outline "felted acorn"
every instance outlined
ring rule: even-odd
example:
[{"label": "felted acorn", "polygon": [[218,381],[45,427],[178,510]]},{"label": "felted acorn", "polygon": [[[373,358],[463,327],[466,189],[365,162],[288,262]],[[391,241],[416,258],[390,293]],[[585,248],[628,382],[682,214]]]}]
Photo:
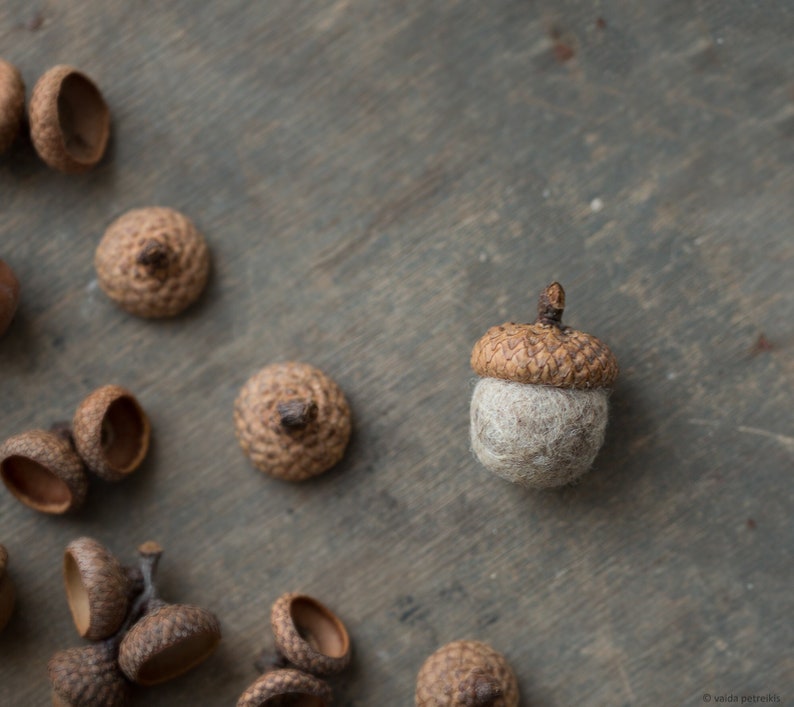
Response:
[{"label": "felted acorn", "polygon": [[0,448],[0,477],[8,490],[22,503],[38,511],[51,514],[60,514],[79,508],[84,501],[87,491],[87,478],[82,461],[67,440],[52,432],[41,430],[32,430],[9,437]]},{"label": "felted acorn", "polygon": [[52,702],[54,707],[124,707],[129,704],[130,686],[119,669],[117,662],[118,644],[112,640],[107,640],[98,643],[59,651],[48,661],[48,674],[52,689]]},{"label": "felted acorn", "polygon": [[108,142],[110,130],[110,111],[99,89],[89,77],[74,67],[59,65],[50,69],[38,80],[32,92],[29,109],[32,142],[38,154],[50,167],[65,173],[83,173],[95,166],[104,155]]},{"label": "felted acorn", "polygon": [[503,655],[485,643],[473,640],[459,640],[444,645],[426,659],[418,673],[415,697],[416,707],[517,707],[519,700],[518,684],[515,674]]},{"label": "felted acorn", "polygon": [[16,593],[14,583],[7,574],[8,554],[7,550],[4,545],[0,544],[0,632],[5,627],[9,620],[13,611]]},{"label": "felted acorn", "polygon": [[101,640],[114,635],[120,628],[127,614],[131,592],[129,576],[114,555],[98,541],[86,536],[74,540],[67,545],[64,555],[63,570],[67,599],[75,625],[80,636],[92,640]]},{"label": "felted acorn", "polygon": [[163,207],[150,207],[130,210],[109,224],[96,250],[94,261],[100,287],[117,304],[129,313],[146,318],[163,318],[177,315],[198,299],[208,280],[210,264],[209,250],[203,237],[187,217],[175,210]]},{"label": "felted acorn", "polygon": [[8,149],[19,133],[24,115],[25,97],[25,86],[20,73],[16,66],[0,58],[0,155]]},{"label": "felted acorn", "polygon": [[261,676],[244,691],[237,703],[237,707],[275,707],[287,704],[291,707],[326,707],[331,704],[332,694],[331,688],[326,682],[315,676],[296,670],[288,668],[273,670]]},{"label": "felted acorn", "polygon": [[351,648],[349,635],[342,621],[328,608],[317,600],[309,596],[297,593],[285,593],[274,602],[271,611],[271,626],[274,634],[277,651],[294,667],[317,676],[326,676],[338,673],[350,664]]},{"label": "felted acorn", "polygon": [[557,487],[572,482],[588,470],[603,442],[607,420],[609,390],[618,376],[618,364],[610,349],[596,337],[563,325],[561,320],[565,304],[565,294],[561,284],[554,282],[540,295],[537,321],[533,324],[506,323],[492,328],[475,344],[471,356],[472,369],[481,377],[474,389],[470,410],[470,436],[473,453],[486,468],[509,481],[531,488]]},{"label": "felted acorn", "polygon": [[106,385],[95,390],[81,402],[75,413],[72,425],[72,434],[77,451],[91,472],[108,481],[118,481],[125,478],[140,466],[148,450],[150,435],[150,424],[147,416],[134,395],[124,388],[116,385]]},{"label": "felted acorn", "polygon": [[162,550],[157,543],[147,542],[139,547],[142,563],[144,590],[137,603],[143,606],[143,615],[130,629],[122,639],[119,648],[119,666],[126,677],[133,682],[146,686],[160,684],[185,673],[205,660],[215,651],[221,638],[220,622],[213,613],[201,607],[182,604],[167,604],[158,597],[153,579]]},{"label": "felted acorn", "polygon": [[341,460],[351,434],[351,415],[348,403],[340,387],[322,371],[308,364],[290,361],[268,365],[249,378],[240,391],[235,402],[234,417],[237,438],[245,453],[256,468],[274,477],[291,481],[302,481],[325,472]]},{"label": "felted acorn", "polygon": [[4,261],[0,259],[0,336],[5,333],[13,318],[17,308],[19,299],[19,282],[13,271]]}]

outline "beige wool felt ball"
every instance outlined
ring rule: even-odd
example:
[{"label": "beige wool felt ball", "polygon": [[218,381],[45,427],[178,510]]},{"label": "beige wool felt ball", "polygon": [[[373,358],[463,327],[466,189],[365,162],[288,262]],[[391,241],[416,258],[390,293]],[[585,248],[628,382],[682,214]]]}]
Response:
[{"label": "beige wool felt ball", "polygon": [[603,442],[607,421],[609,391],[618,374],[617,361],[608,347],[596,337],[561,325],[566,298],[562,286],[555,282],[545,289],[539,300],[537,321],[533,324],[506,323],[492,328],[475,344],[471,358],[472,369],[482,377],[475,386],[470,407],[470,434],[472,450],[479,461],[489,470],[505,479],[528,488],[558,487],[574,481],[588,470]]}]

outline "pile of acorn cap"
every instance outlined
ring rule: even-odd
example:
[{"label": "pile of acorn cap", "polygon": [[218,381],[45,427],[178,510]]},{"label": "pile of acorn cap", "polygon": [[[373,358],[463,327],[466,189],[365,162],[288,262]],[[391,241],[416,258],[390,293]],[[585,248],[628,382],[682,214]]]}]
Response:
[{"label": "pile of acorn cap", "polygon": [[79,404],[71,424],[56,425],[50,430],[30,430],[10,437],[0,447],[0,477],[8,490],[22,503],[38,511],[51,514],[60,514],[79,508],[85,500],[88,484],[86,470],[107,481],[121,481],[141,465],[149,446],[150,426],[147,416],[133,394],[118,385],[106,385],[95,390]]},{"label": "pile of acorn cap", "polygon": [[281,704],[284,698],[291,700],[289,704],[325,707],[331,703],[332,689],[328,682],[322,678],[337,674],[348,666],[351,656],[351,642],[343,622],[327,607],[312,597],[297,593],[286,593],[277,599],[271,608],[271,625],[275,640],[276,654],[268,661],[258,661],[257,666],[264,673],[244,691],[237,703],[237,707],[262,707],[273,704]]},{"label": "pile of acorn cap", "polygon": [[96,540],[83,536],[71,542],[65,550],[63,572],[68,603],[79,635],[95,643],[60,651],[50,658],[48,669],[54,705],[58,707],[122,707],[129,703],[130,683],[146,686],[157,685],[183,674],[202,662],[214,652],[221,638],[220,624],[216,616],[205,608],[185,604],[168,604],[159,597],[154,579],[162,548],[152,541],[139,545],[139,567],[124,567],[109,550]]}]

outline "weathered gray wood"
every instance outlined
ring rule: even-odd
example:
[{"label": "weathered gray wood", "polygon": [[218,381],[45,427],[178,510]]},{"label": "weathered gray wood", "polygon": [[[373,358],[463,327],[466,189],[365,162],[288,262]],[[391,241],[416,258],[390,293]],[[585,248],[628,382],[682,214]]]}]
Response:
[{"label": "weathered gray wood", "polygon": [[[251,661],[269,643],[269,604],[283,591],[304,589],[334,607],[348,624],[356,647],[353,670],[338,681],[338,705],[411,705],[415,675],[424,658],[446,640],[475,636],[504,651],[518,673],[526,705],[696,705],[704,693],[773,693],[794,702],[793,486],[794,300],[794,106],[791,2],[671,2],[385,1],[171,3],[5,1],[0,8],[0,54],[20,67],[29,88],[54,63],[71,62],[98,80],[114,113],[112,153],[96,171],[79,179],[52,173],[23,141],[0,160],[0,255],[15,268],[23,285],[22,309],[0,346],[0,434],[4,436],[67,417],[90,389],[111,381],[130,386],[152,417],[156,440],[145,468],[120,486],[94,484],[84,512],[63,520],[36,515],[1,493],[0,533],[20,595],[15,617],[0,637],[0,704],[33,705],[47,702],[46,661],[55,650],[77,644],[60,579],[61,549],[76,535],[94,535],[129,562],[139,541],[155,537],[167,550],[160,569],[166,598],[209,606],[221,616],[226,639],[211,661],[173,684],[136,693],[135,705],[231,705],[256,674]],[[555,278],[568,288],[567,321],[607,340],[622,364],[606,445],[586,481],[558,493],[530,494],[489,476],[468,454],[469,347],[486,328],[503,320],[532,318],[537,291]],[[249,468],[233,437],[231,403],[246,377],[268,362],[301,359],[327,370],[349,395],[356,422],[353,442],[341,467],[312,483],[290,487]],[[174,322],[141,322],[114,308],[96,287],[91,256],[105,225],[129,207],[166,204],[191,215],[212,245],[214,273],[201,303]]]}]

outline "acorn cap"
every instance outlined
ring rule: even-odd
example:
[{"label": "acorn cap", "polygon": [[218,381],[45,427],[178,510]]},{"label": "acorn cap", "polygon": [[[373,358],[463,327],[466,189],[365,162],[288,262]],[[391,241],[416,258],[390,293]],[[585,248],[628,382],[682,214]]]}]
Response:
[{"label": "acorn cap", "polygon": [[284,704],[287,697],[290,707],[325,707],[331,703],[332,691],[329,685],[324,681],[312,675],[293,669],[276,669],[261,676],[244,691],[237,703],[237,707],[276,707]]},{"label": "acorn cap", "polygon": [[96,249],[94,263],[101,288],[117,304],[129,313],[146,318],[158,318],[174,316],[198,299],[208,280],[210,264],[209,250],[203,237],[187,217],[175,210],[163,207],[148,207],[128,211],[110,224]]},{"label": "acorn cap", "polygon": [[517,707],[519,700],[517,679],[503,655],[484,643],[471,640],[459,640],[444,645],[427,658],[418,673],[415,701],[417,707]]},{"label": "acorn cap", "polygon": [[328,608],[312,597],[296,593],[287,593],[278,598],[271,608],[271,626],[274,634],[277,650],[293,665],[299,669],[315,675],[326,676],[340,672],[349,664],[351,655],[351,646],[348,633],[342,621]]},{"label": "acorn cap", "polygon": [[16,66],[0,58],[0,154],[7,150],[19,133],[24,114],[25,98],[25,86],[20,73]]},{"label": "acorn cap", "polygon": [[64,554],[63,572],[67,598],[75,625],[80,636],[92,640],[99,640],[110,637],[118,631],[124,621],[129,604],[128,576],[121,564],[107,548],[93,538],[81,537],[69,543]]},{"label": "acorn cap", "polygon": [[245,453],[256,468],[274,477],[292,481],[301,481],[323,473],[341,460],[351,433],[351,413],[343,392],[337,384],[320,370],[308,364],[296,362],[286,362],[268,365],[252,376],[243,386],[235,402],[234,416],[237,438]]},{"label": "acorn cap", "polygon": [[79,173],[86,172],[97,164],[105,153],[110,131],[110,111],[100,91],[88,76],[71,66],[59,65],[47,71],[35,85],[30,99],[29,114],[32,142],[40,157],[51,167],[64,173]]},{"label": "acorn cap", "polygon": [[155,602],[156,608],[138,621],[123,638],[119,650],[119,666],[128,679],[141,685],[155,685],[179,676],[202,662],[214,652],[221,638],[220,622],[213,613],[201,607],[179,604],[166,604]]},{"label": "acorn cap", "polygon": [[10,324],[16,311],[19,299],[19,283],[12,269],[2,260],[0,260],[0,336],[4,333]]},{"label": "acorn cap", "polygon": [[150,434],[150,423],[144,411],[132,393],[118,385],[106,385],[92,392],[78,406],[73,420],[72,433],[77,451],[91,472],[108,481],[119,481],[137,469],[142,462],[148,450]]},{"label": "acorn cap", "polygon": [[129,686],[118,667],[116,660],[117,651],[114,643],[109,641],[60,651],[53,655],[48,664],[48,673],[53,692],[53,706],[58,707],[123,707],[129,703]]},{"label": "acorn cap", "polygon": [[7,576],[6,571],[8,559],[8,554],[4,545],[0,544],[0,631],[2,631],[12,614],[15,601],[15,588],[11,579]]},{"label": "acorn cap", "polygon": [[77,508],[84,502],[87,490],[87,480],[82,461],[67,441],[53,433],[42,430],[32,430],[14,436],[6,440],[0,448],[0,477],[7,488],[19,501],[38,511],[54,514],[60,514]]},{"label": "acorn cap", "polygon": [[565,294],[561,284],[554,282],[540,296],[538,307],[538,320],[533,324],[519,324],[512,322],[490,328],[474,346],[471,356],[471,366],[478,375],[514,381],[522,383],[581,389],[612,386],[618,375],[618,364],[610,349],[596,337],[562,325],[561,320],[565,304]]}]

